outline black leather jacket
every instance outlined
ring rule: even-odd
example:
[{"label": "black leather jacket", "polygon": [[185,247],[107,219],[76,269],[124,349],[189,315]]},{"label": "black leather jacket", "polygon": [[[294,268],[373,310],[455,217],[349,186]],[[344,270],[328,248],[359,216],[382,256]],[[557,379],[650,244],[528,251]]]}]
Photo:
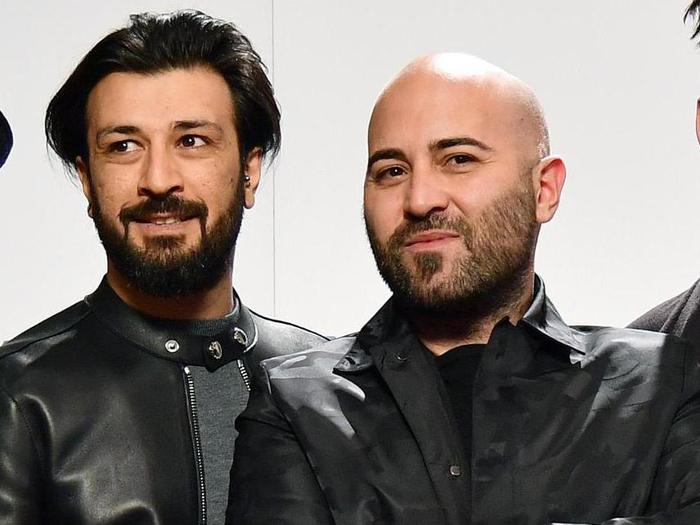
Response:
[{"label": "black leather jacket", "polygon": [[379,523],[441,525],[543,525],[547,523],[700,525],[700,358],[695,348],[671,336],[635,330],[566,326],[540,287],[531,307],[516,328],[504,320],[496,326],[485,349],[475,378],[471,458],[466,458],[433,358],[419,345],[407,321],[390,300],[360,332],[296,354],[263,361],[260,376],[263,387],[253,390],[248,407],[239,419],[227,524],[244,525],[282,523],[289,525],[359,525]]},{"label": "black leather jacket", "polygon": [[325,339],[302,328],[259,316],[242,305],[236,325],[211,338],[173,333],[172,324],[143,316],[124,304],[104,281],[95,293],[14,339],[0,349],[0,525],[60,524],[123,525],[202,524],[206,513],[196,407],[193,397],[194,384],[188,365],[201,365],[213,370],[234,360],[247,382],[247,371],[263,358],[305,348]]}]

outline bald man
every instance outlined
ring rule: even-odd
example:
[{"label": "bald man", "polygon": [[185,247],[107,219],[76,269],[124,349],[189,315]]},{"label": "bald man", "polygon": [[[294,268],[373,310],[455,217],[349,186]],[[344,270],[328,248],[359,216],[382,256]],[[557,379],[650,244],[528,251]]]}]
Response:
[{"label": "bald man", "polygon": [[535,95],[521,80],[480,59],[460,54],[443,54],[420,58],[403,70],[380,95],[370,120],[364,202],[367,232],[379,271],[394,295],[358,333],[297,354],[264,361],[257,377],[258,387],[239,420],[228,514],[229,524],[397,524],[700,523],[700,425],[700,358],[692,349],[672,336],[633,330],[566,326],[546,295],[543,281],[534,273],[533,260],[540,226],[555,215],[565,178],[563,159],[550,154],[546,124]]}]

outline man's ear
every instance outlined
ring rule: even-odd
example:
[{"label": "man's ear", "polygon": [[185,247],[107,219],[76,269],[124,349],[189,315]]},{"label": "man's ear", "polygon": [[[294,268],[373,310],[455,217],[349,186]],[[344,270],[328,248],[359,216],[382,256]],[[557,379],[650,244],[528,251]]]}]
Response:
[{"label": "man's ear", "polygon": [[698,99],[696,107],[696,135],[697,139],[700,144],[700,99]]},{"label": "man's ear", "polygon": [[91,200],[92,196],[90,181],[89,167],[86,163],[82,158],[83,157],[78,156],[75,163],[82,188],[83,193],[88,201],[88,215],[92,218],[92,204]]},{"label": "man's ear", "polygon": [[261,148],[255,148],[250,152],[249,152],[243,165],[244,167],[244,172],[239,175],[245,177],[244,188],[244,206],[249,209],[253,207],[255,202],[255,194],[259,185],[261,176],[263,154]]},{"label": "man's ear", "polygon": [[562,190],[566,176],[566,168],[562,158],[555,156],[548,156],[541,160],[534,170],[533,179],[536,201],[536,219],[538,223],[545,223],[552,219],[558,207]]}]

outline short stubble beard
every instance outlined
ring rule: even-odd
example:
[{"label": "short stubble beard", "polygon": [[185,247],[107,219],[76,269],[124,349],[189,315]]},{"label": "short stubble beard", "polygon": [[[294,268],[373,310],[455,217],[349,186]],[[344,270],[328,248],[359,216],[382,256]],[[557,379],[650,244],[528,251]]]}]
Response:
[{"label": "short stubble beard", "polygon": [[[395,300],[400,307],[420,316],[458,316],[475,324],[500,310],[513,307],[520,298],[531,270],[538,229],[535,214],[534,191],[524,173],[523,185],[496,200],[491,207],[471,221],[463,217],[452,217],[439,213],[434,213],[422,219],[405,223],[396,230],[385,244],[381,243],[370,227],[365,214],[367,233],[379,272],[393,293]],[[404,258],[406,240],[415,234],[432,229],[454,231],[460,234],[466,253],[455,261],[451,273],[438,283],[430,284],[444,266],[443,256],[438,252],[428,252],[411,255],[412,261],[407,264]]]}]

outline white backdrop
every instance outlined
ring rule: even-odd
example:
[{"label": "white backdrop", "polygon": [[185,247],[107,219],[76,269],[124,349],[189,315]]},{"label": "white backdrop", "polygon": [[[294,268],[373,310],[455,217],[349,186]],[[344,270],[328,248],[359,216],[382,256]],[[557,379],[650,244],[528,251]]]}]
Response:
[{"label": "white backdrop", "polygon": [[255,309],[334,335],[356,330],[389,295],[375,270],[361,221],[361,194],[366,155],[365,129],[374,98],[390,77],[415,55],[441,50],[468,51],[504,67],[531,84],[540,97],[550,124],[553,150],[563,156],[570,172],[558,216],[542,230],[536,266],[564,317],[574,323],[624,325],[656,303],[681,291],[700,275],[700,239],[696,239],[700,152],[694,136],[694,108],[699,89],[700,53],[688,39],[691,30],[680,22],[687,0],[564,1],[558,0],[462,0],[345,2],[341,0],[155,1],[126,0],[99,5],[83,0],[0,2],[0,106],[14,127],[16,145],[0,176],[0,340],[6,339],[86,295],[97,285],[106,265],[81,193],[45,150],[42,119],[48,101],[86,51],[104,34],[126,23],[128,13],[194,7],[239,24],[268,64],[283,115],[283,152],[265,177],[256,207],[247,214],[236,256],[235,283],[244,300]]}]

